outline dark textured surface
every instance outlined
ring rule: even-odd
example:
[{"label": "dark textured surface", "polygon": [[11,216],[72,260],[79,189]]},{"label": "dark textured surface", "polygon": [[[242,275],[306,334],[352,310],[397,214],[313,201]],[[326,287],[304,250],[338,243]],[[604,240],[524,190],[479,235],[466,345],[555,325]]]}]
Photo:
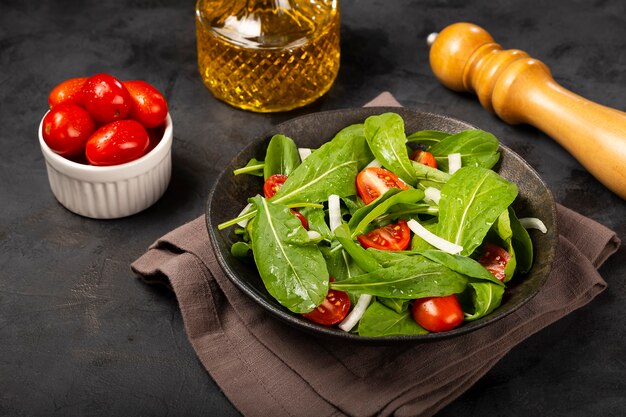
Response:
[{"label": "dark textured surface", "polygon": [[[360,106],[383,90],[390,90],[405,106],[451,115],[492,132],[539,171],[559,202],[616,230],[622,239],[626,237],[626,203],[607,191],[555,142],[529,126],[508,126],[482,109],[475,98],[446,90],[432,77],[427,60],[426,34],[457,21],[472,21],[486,28],[505,48],[519,48],[546,62],[562,86],[604,105],[626,110],[626,7],[621,0],[560,2],[534,1],[342,1],[342,66],[336,84],[326,96],[307,108],[283,114],[263,115],[243,112],[216,101],[201,84],[197,71],[192,1],[3,1],[0,7],[0,183],[0,416],[153,416],[238,415],[197,360],[186,339],[175,298],[166,290],[149,287],[135,279],[128,266],[153,240],[177,226],[202,214],[207,194],[221,169],[255,136],[282,121],[314,111]],[[173,175],[169,190],[156,205],[144,212],[123,220],[99,221],[78,217],[58,205],[50,191],[36,133],[50,88],[64,79],[103,71],[110,72],[123,79],[145,79],[166,93],[174,123]],[[589,305],[520,344],[473,387],[439,414],[443,416],[474,415],[507,416],[620,416],[626,414],[626,264],[624,247],[600,269],[610,287]]]},{"label": "dark textured surface", "polygon": [[377,344],[412,341],[427,341],[460,335],[481,327],[497,320],[514,311],[535,295],[545,282],[551,269],[557,237],[556,226],[556,209],[553,197],[535,171],[516,154],[503,145],[500,150],[501,158],[495,169],[505,178],[518,184],[519,194],[513,206],[520,217],[536,217],[543,220],[549,231],[545,234],[531,232],[536,255],[532,269],[522,281],[513,280],[508,286],[501,306],[489,315],[448,332],[419,335],[368,338],[334,328],[319,325],[292,313],[277,302],[267,291],[253,262],[246,262],[231,255],[230,246],[241,238],[230,228],[218,231],[218,225],[238,216],[245,200],[261,191],[262,179],[248,175],[232,176],[233,169],[244,166],[252,158],[263,160],[269,139],[275,134],[283,134],[295,140],[298,146],[316,149],[329,140],[340,130],[347,126],[362,122],[369,116],[390,112],[397,112],[404,120],[405,131],[438,130],[454,134],[474,126],[452,118],[405,108],[367,107],[314,113],[296,118],[280,124],[259,136],[230,162],[218,179],[208,198],[206,222],[213,245],[216,249],[221,267],[234,284],[272,314],[293,326],[317,335]]}]

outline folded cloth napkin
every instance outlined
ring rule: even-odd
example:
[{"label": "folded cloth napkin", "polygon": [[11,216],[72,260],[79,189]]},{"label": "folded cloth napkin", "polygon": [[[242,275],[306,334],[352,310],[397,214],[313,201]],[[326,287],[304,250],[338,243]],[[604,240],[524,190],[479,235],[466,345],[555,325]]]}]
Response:
[{"label": "folded cloth napkin", "polygon": [[[369,346],[315,337],[288,326],[273,317],[235,287],[222,272],[208,237],[204,215],[156,240],[147,252],[132,264],[132,270],[148,282],[168,283],[175,293],[181,310],[187,335],[201,362],[237,409],[245,416],[283,415],[288,416],[430,416],[458,397],[482,376],[512,348],[526,338],[590,301],[607,287],[596,269],[618,249],[620,242],[614,232],[590,219],[559,205],[557,209],[559,240],[553,269],[545,285],[536,296],[516,311],[490,325],[457,337],[418,345]],[[399,105],[390,94],[384,93],[368,105]]]}]

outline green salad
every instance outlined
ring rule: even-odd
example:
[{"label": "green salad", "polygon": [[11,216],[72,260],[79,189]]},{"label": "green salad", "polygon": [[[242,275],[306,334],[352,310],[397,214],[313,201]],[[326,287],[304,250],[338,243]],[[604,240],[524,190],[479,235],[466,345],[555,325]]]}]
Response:
[{"label": "green salad", "polygon": [[235,175],[249,174],[259,176],[259,195],[249,197],[248,204],[238,217],[220,225],[220,229],[233,226],[241,239],[230,248],[234,256],[253,260],[268,291],[282,306],[317,323],[372,337],[420,334],[446,331],[489,314],[499,307],[507,284],[515,275],[527,273],[534,262],[531,238],[511,207],[518,193],[517,186],[492,171],[500,156],[498,138],[482,130],[469,130],[454,134],[431,130],[406,133],[402,117],[394,112],[369,117],[361,124],[350,125],[338,132],[333,139],[314,150],[298,148],[297,139],[278,134],[271,138],[263,160],[252,159],[246,166],[233,171]]}]

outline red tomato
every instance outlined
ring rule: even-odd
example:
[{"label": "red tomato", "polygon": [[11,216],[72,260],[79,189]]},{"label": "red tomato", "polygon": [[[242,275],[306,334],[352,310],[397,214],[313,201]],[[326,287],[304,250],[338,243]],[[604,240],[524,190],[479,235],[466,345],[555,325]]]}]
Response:
[{"label": "red tomato", "polygon": [[55,152],[60,155],[68,158],[77,156],[84,153],[86,143],[90,136],[95,130],[96,126],[93,120],[87,111],[77,105],[69,103],[62,103],[57,105],[47,113],[43,120],[42,135],[47,145]]},{"label": "red tomato", "polygon": [[265,182],[263,188],[265,197],[269,199],[275,195],[285,182],[289,178],[285,175],[279,174],[274,174],[269,177]]},{"label": "red tomato", "polygon": [[132,103],[131,97],[128,91],[117,78],[107,74],[96,74],[85,81],[82,90],[84,106],[94,119],[102,123],[109,123],[118,120],[124,119],[130,111]]},{"label": "red tomato", "polygon": [[143,81],[124,81],[122,83],[128,91],[132,100],[132,104],[129,117],[137,121],[147,128],[154,128],[164,123],[168,112],[167,102],[161,93],[148,83]]},{"label": "red tomato", "polygon": [[437,163],[435,158],[432,153],[418,149],[412,154],[411,159],[415,161],[433,168],[437,168]]},{"label": "red tomato", "polygon": [[304,317],[319,324],[326,325],[332,325],[341,322],[346,316],[350,308],[350,301],[349,296],[344,292],[330,289],[324,301],[311,312],[303,314]]},{"label": "red tomato", "polygon": [[80,78],[74,78],[64,81],[55,87],[51,92],[48,99],[50,108],[52,108],[61,103],[69,103],[78,105],[82,105],[82,87],[87,79],[85,76]]},{"label": "red tomato", "polygon": [[137,159],[145,154],[149,145],[149,139],[145,129],[142,125],[133,120],[120,120],[106,125],[97,130],[89,139],[86,145],[86,157],[90,164],[100,166],[105,166],[122,164]]},{"label": "red tomato", "polygon": [[291,213],[295,215],[301,222],[304,229],[308,230],[308,222],[305,216],[303,215],[299,212],[295,210],[291,210]]},{"label": "red tomato", "polygon": [[485,243],[483,253],[479,259],[479,263],[483,266],[499,280],[504,282],[505,276],[505,268],[510,258],[510,254],[502,248],[496,245],[489,243]]},{"label": "red tomato", "polygon": [[452,330],[461,324],[464,319],[464,314],[456,297],[453,293],[452,295],[441,297],[428,297],[415,300],[412,307],[412,315],[415,321],[426,330],[433,332],[442,332]]},{"label": "red tomato", "polygon": [[410,229],[405,220],[401,220],[397,223],[387,225],[376,229],[364,235],[357,236],[359,243],[365,248],[373,248],[381,250],[403,250],[407,248],[410,242]]},{"label": "red tomato", "polygon": [[399,188],[403,190],[408,189],[408,186],[393,173],[383,168],[366,168],[357,175],[356,180],[357,189],[361,198],[365,204],[368,204],[392,188]]}]

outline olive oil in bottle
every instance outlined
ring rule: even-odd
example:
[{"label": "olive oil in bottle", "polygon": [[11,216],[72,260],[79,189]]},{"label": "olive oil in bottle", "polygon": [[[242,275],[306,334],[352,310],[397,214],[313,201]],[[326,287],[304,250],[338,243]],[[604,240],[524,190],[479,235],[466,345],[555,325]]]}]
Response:
[{"label": "olive oil in bottle", "polygon": [[197,45],[199,70],[204,83],[214,96],[236,107],[257,112],[272,112],[289,110],[311,103],[328,91],[335,79],[339,69],[340,47],[339,39],[340,17],[336,0],[197,0],[196,10]]}]

